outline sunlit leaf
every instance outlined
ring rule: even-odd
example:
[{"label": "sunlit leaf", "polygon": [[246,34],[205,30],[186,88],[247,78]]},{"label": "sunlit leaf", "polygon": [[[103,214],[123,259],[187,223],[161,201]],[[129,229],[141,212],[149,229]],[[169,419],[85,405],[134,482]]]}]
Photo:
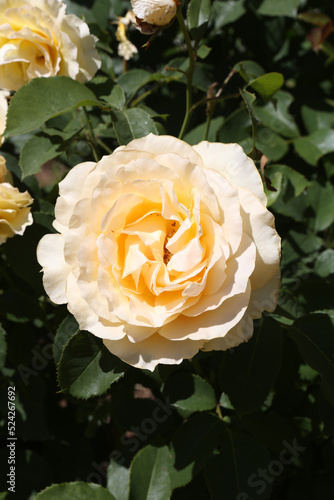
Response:
[{"label": "sunlit leaf", "polygon": [[99,102],[93,92],[83,85],[69,77],[65,76],[56,76],[48,78],[38,78],[34,79],[18,90],[12,99],[9,108],[7,118],[7,123],[5,134],[8,137],[29,132],[39,127],[48,120],[61,114],[82,106],[98,106]]}]

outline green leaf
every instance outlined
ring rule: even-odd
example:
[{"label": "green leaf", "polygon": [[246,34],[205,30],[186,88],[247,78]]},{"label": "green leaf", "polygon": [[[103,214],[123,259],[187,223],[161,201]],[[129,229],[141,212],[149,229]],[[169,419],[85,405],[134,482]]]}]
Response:
[{"label": "green leaf", "polygon": [[208,25],[208,20],[209,22],[211,11],[211,4],[210,0],[191,0],[188,7],[187,14],[187,18],[188,28],[192,37],[198,41],[203,37]]},{"label": "green leaf", "polygon": [[[315,235],[312,231],[308,229],[304,230],[300,232],[291,230],[287,233],[285,240],[282,244],[283,257],[283,261],[285,265],[294,260],[300,259],[300,256],[310,254],[317,251],[321,247],[323,243],[322,239]],[[283,276],[282,283],[284,280],[284,274]]]},{"label": "green leaf", "polygon": [[277,171],[268,171],[266,168],[265,174],[266,178],[270,180],[270,183],[271,187],[275,189],[275,191],[271,190],[269,190],[264,184],[264,190],[267,197],[267,207],[269,207],[276,201],[279,196],[281,192],[282,185],[283,175],[281,172]]},{"label": "green leaf", "polygon": [[246,106],[251,121],[252,127],[252,150],[254,150],[256,142],[257,136],[257,129],[256,120],[253,107],[253,104],[256,99],[255,95],[245,90],[240,89],[240,93]]},{"label": "green leaf", "polygon": [[152,74],[149,72],[142,69],[134,69],[127,72],[123,74],[118,78],[117,82],[123,90],[125,94],[127,99],[130,100],[136,93],[141,87],[148,83],[151,79]]},{"label": "green leaf", "polygon": [[[183,140],[191,145],[195,145],[202,141],[204,136],[206,127],[206,123],[201,123],[203,124],[199,125],[186,134]],[[222,126],[224,122],[224,118],[221,116],[211,119],[209,132],[207,139],[210,142],[217,142],[217,135],[219,130]]]},{"label": "green leaf", "polygon": [[287,92],[280,90],[275,95],[273,99],[265,104],[264,106],[254,105],[254,109],[256,116],[263,126],[270,128],[274,132],[282,135],[288,138],[293,138],[299,135],[299,130],[295,122],[293,117],[288,110],[293,100],[293,96]]},{"label": "green leaf", "polygon": [[1,324],[0,325],[0,371],[5,365],[7,349],[6,334],[6,333]]},{"label": "green leaf", "polygon": [[169,466],[173,489],[183,486],[190,482],[193,477],[202,469],[207,458],[217,446],[217,439],[224,429],[224,423],[217,417],[209,413],[196,414],[191,417],[180,426],[173,437],[170,457]]},{"label": "green leaf", "polygon": [[64,346],[65,346],[70,338],[75,334],[79,332],[79,326],[77,322],[73,316],[67,316],[61,323],[58,328],[54,339],[53,348],[53,352],[55,363],[58,364],[60,360]]},{"label": "green leaf", "polygon": [[217,405],[214,390],[210,384],[197,375],[188,373],[180,373],[172,376],[168,379],[164,387],[164,394],[170,398],[170,404],[179,409],[186,410],[190,414],[196,411],[205,411],[213,408]]},{"label": "green leaf", "polygon": [[301,1],[302,0],[264,0],[257,11],[259,14],[271,16],[282,16],[295,17],[297,14],[297,8]]},{"label": "green leaf", "polygon": [[158,132],[155,124],[150,115],[141,109],[137,108],[133,108],[123,111],[118,111],[114,110],[111,114],[114,128],[120,145],[128,144],[131,140],[145,136],[151,133],[158,135]]},{"label": "green leaf", "polygon": [[119,85],[115,85],[112,90],[109,96],[103,96],[102,99],[106,101],[111,107],[115,109],[122,110],[125,104],[125,96],[123,88]]},{"label": "green leaf", "polygon": [[272,184],[277,190],[277,192],[266,191],[267,196],[269,197],[268,201],[268,205],[273,203],[280,193],[283,178],[288,181],[291,185],[293,189],[291,196],[299,196],[311,183],[301,174],[295,170],[285,165],[279,164],[273,164],[265,169],[265,175],[271,180]]},{"label": "green leaf", "polygon": [[22,180],[26,177],[40,172],[42,165],[48,161],[60,155],[63,150],[61,139],[44,135],[37,135],[30,138],[24,145],[21,152],[19,164],[22,172]]},{"label": "green leaf", "polygon": [[267,158],[273,161],[278,161],[288,152],[289,148],[288,142],[268,128],[264,127],[258,127],[256,146]]},{"label": "green leaf", "polygon": [[307,192],[307,201],[313,212],[314,217],[309,221],[315,232],[322,231],[329,227],[334,221],[334,187],[330,182],[326,182],[326,184],[322,186],[319,182],[313,181],[312,182]]},{"label": "green leaf", "polygon": [[97,484],[81,482],[73,482],[69,483],[55,484],[38,493],[35,497],[36,500],[59,500],[60,498],[63,500],[115,500],[109,491]]},{"label": "green leaf", "polygon": [[235,65],[233,69],[234,71],[239,73],[242,78],[248,83],[251,80],[253,80],[263,75],[264,75],[264,71],[262,67],[257,63],[253,61],[249,60],[245,60],[240,62]]},{"label": "green leaf", "polygon": [[297,319],[289,330],[290,335],[296,343],[303,359],[315,370],[319,372],[322,378],[322,382],[321,386],[324,394],[331,404],[334,405],[334,327],[333,323],[334,319],[328,315],[323,313],[312,313]]},{"label": "green leaf", "polygon": [[166,500],[170,499],[171,493],[171,481],[167,465],[169,450],[167,446],[158,448],[154,446],[148,445],[137,453],[133,460],[130,469],[130,500]]},{"label": "green leaf", "polygon": [[205,44],[201,44],[197,52],[197,57],[201,59],[205,59],[210,53],[212,49],[206,45]]},{"label": "green leaf", "polygon": [[205,466],[205,476],[207,485],[210,492],[210,500],[231,499],[246,500],[255,498],[255,492],[258,499],[265,500],[270,498],[271,488],[271,483],[264,482],[258,472],[261,468],[267,471],[268,465],[272,460],[265,446],[259,443],[248,435],[227,429],[220,439],[222,450],[219,455],[215,455],[208,460]]},{"label": "green leaf", "polygon": [[228,24],[232,23],[236,21],[246,13],[246,10],[244,6],[244,0],[229,0],[225,1],[217,0],[213,2],[212,9],[212,17],[214,20],[215,26],[215,30],[219,30],[224,26]]},{"label": "green leaf", "polygon": [[76,397],[85,399],[103,394],[110,386],[113,383],[123,376],[127,366],[116,357],[112,355],[104,345],[102,340],[85,331],[81,331],[72,336],[64,348],[62,354],[58,367],[58,380],[62,391],[68,390],[71,395]]},{"label": "green leaf", "polygon": [[323,129],[329,129],[334,127],[334,116],[333,112],[326,111],[322,111],[314,109],[305,105],[303,105],[301,111],[302,116],[306,129],[310,134],[318,130]]},{"label": "green leaf", "polygon": [[298,138],[293,141],[294,146],[296,151],[299,155],[302,158],[308,163],[313,166],[317,165],[319,159],[326,154],[334,151],[334,130],[328,129],[321,129],[314,132],[313,131],[310,135]]},{"label": "green leaf", "polygon": [[38,78],[34,79],[18,90],[12,99],[8,110],[7,119],[7,124],[5,132],[5,137],[26,133],[39,127],[48,120],[61,114],[82,106],[95,106],[99,105],[99,101],[89,89],[83,85],[69,77],[65,76],[57,76],[46,78]]},{"label": "green leaf", "polygon": [[317,258],[315,262],[315,271],[318,275],[322,277],[326,277],[333,273],[334,273],[334,250],[329,248],[329,249],[324,250]]},{"label": "green leaf", "polygon": [[226,352],[221,365],[221,382],[223,391],[229,396],[231,402],[236,410],[240,415],[252,412],[258,409],[264,402],[277,377],[281,366],[282,346],[281,329],[278,323],[270,318],[265,317],[251,340],[239,346],[235,349]]},{"label": "green leaf", "polygon": [[126,468],[115,461],[111,459],[107,471],[107,488],[110,493],[114,496],[115,500],[129,500],[130,482],[130,471]]},{"label": "green leaf", "polygon": [[257,92],[265,99],[267,99],[274,95],[282,86],[284,82],[283,74],[275,72],[271,72],[273,73],[268,73],[258,77],[255,79],[250,81],[248,85],[250,86]]}]

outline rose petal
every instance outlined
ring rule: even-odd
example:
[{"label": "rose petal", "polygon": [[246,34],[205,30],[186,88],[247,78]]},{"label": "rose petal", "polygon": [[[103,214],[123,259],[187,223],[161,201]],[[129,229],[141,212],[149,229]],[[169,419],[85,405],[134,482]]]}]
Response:
[{"label": "rose petal", "polygon": [[247,341],[252,337],[253,333],[253,321],[250,316],[246,312],[237,325],[236,325],[224,336],[220,338],[216,338],[209,341],[205,343],[202,349],[203,351],[222,350],[226,350],[237,346],[241,343]]},{"label": "rose petal", "polygon": [[198,316],[194,317],[187,317],[183,314],[179,315],[175,320],[161,327],[158,332],[162,336],[174,341],[178,341],[188,339],[200,341],[201,340],[209,340],[222,337],[228,334],[229,330],[239,322],[245,313],[248,305],[251,291],[250,285],[248,285],[244,293],[237,294],[228,299],[220,306],[210,311],[205,312]]},{"label": "rose petal", "polygon": [[255,268],[251,277],[252,289],[255,290],[264,286],[276,273],[279,266],[280,256],[280,239],[274,227],[274,217],[250,191],[239,188],[239,195],[241,206],[243,212],[242,219],[243,217],[244,230],[253,240],[256,246],[256,257]]},{"label": "rose petal", "polygon": [[211,143],[204,141],[192,147],[201,157],[206,168],[215,170],[228,180],[236,188],[242,187],[251,191],[259,198],[264,205],[266,205],[267,200],[265,195],[261,178],[252,160],[246,156],[241,146],[237,144],[231,144]]},{"label": "rose petal", "polygon": [[66,286],[68,277],[71,273],[72,268],[65,262],[64,255],[64,237],[60,234],[46,234],[40,241],[37,248],[37,257],[38,261],[43,268],[44,273],[43,280],[43,284],[46,291],[52,301],[57,304],[68,303],[68,298],[66,294]]},{"label": "rose petal", "polygon": [[203,345],[202,341],[195,341],[187,340],[179,342],[174,342],[164,338],[157,333],[143,341],[134,343],[125,338],[119,341],[115,342],[108,340],[104,340],[105,346],[114,354],[126,362],[138,368],[147,369],[153,371],[158,364],[180,364],[183,359],[188,359],[193,357]]}]

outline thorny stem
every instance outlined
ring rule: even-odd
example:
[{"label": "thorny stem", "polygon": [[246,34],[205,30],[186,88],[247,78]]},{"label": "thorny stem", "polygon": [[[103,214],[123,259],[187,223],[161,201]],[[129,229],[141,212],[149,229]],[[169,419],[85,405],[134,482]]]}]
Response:
[{"label": "thorny stem", "polygon": [[184,119],[179,136],[179,139],[182,139],[186,131],[189,124],[192,107],[192,83],[195,66],[195,56],[188,31],[185,25],[180,6],[178,6],[176,15],[182,32],[184,37],[188,52],[189,58],[189,67],[187,73],[187,79],[186,102],[186,111]]}]

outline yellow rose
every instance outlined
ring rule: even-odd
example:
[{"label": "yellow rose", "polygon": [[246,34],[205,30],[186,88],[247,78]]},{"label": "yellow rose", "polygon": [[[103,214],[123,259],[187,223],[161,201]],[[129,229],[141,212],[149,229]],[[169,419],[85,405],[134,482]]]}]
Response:
[{"label": "yellow rose", "polygon": [[171,136],[155,136],[151,134],[117,149],[97,163],[89,162],[75,166],[60,184],[60,196],[57,201],[54,227],[61,233],[44,236],[38,246],[38,259],[44,271],[44,286],[52,301],[59,304],[66,303],[82,329],[101,337],[109,350],[131,365],[152,370],[158,363],[176,364],[195,355],[198,350],[225,350],[249,339],[253,331],[252,318],[259,318],[263,310],[272,311],[276,305],[279,283],[280,239],[274,228],[274,217],[266,208],[266,198],[260,176],[254,164],[238,145],[203,142],[193,147]]},{"label": "yellow rose", "polygon": [[95,48],[96,38],[90,34],[87,24],[74,15],[65,15],[66,4],[59,0],[1,0],[0,5],[0,88],[11,90],[16,90],[35,77],[49,77],[57,75],[65,75],[82,82],[90,80],[102,64]]},{"label": "yellow rose", "polygon": [[172,21],[176,14],[177,10],[178,0],[131,0],[133,11],[136,17],[136,21],[135,25],[138,29],[147,34],[153,33],[155,31],[160,28],[168,25]]},{"label": "yellow rose", "polygon": [[6,122],[8,106],[7,98],[10,94],[9,92],[5,91],[0,91],[0,146],[3,142],[2,135],[6,127]]},{"label": "yellow rose", "polygon": [[15,234],[22,235],[27,227],[33,223],[33,219],[29,207],[33,200],[27,191],[22,193],[6,181],[9,175],[5,166],[5,161],[4,157],[0,156],[0,244],[2,244],[10,237],[14,236]]}]

